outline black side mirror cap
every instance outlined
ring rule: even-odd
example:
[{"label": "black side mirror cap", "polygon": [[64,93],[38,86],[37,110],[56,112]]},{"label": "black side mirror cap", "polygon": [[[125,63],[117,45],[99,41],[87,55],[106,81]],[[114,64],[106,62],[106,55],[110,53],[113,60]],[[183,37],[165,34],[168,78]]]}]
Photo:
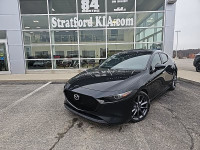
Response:
[{"label": "black side mirror cap", "polygon": [[163,64],[156,64],[155,69],[156,70],[161,70],[165,68],[166,66]]}]

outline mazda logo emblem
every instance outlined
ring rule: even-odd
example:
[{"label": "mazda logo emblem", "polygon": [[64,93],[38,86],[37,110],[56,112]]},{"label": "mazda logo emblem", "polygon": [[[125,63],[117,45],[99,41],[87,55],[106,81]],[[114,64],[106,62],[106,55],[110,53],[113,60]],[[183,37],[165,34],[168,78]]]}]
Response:
[{"label": "mazda logo emblem", "polygon": [[74,94],[74,98],[75,100],[79,100],[80,96],[78,94]]}]

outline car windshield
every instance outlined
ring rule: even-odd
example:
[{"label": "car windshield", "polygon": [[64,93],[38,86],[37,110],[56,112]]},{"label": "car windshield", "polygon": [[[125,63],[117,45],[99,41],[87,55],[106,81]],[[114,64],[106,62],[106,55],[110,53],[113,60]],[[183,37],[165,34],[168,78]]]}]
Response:
[{"label": "car windshield", "polygon": [[132,53],[122,53],[116,54],[107,59],[106,61],[99,66],[99,68],[117,69],[122,70],[144,70],[146,67],[149,59],[151,55],[151,53],[138,52],[134,52]]}]

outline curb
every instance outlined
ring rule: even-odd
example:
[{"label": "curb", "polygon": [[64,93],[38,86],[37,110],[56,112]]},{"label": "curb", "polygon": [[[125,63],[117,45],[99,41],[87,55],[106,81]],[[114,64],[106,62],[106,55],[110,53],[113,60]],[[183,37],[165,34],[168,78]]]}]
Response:
[{"label": "curb", "polygon": [[200,82],[198,82],[186,79],[179,77],[178,76],[178,80],[192,84],[199,86],[200,86]]},{"label": "curb", "polygon": [[53,82],[50,84],[64,84],[70,79],[64,79],[66,80],[62,79],[63,80],[60,79],[58,80],[4,80],[0,81],[0,84],[44,84],[48,82]]}]

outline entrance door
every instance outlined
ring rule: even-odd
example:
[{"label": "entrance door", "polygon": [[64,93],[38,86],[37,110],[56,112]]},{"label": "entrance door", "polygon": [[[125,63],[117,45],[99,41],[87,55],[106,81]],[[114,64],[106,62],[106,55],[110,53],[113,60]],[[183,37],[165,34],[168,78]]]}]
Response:
[{"label": "entrance door", "polygon": [[5,73],[9,73],[10,72],[9,68],[8,57],[7,45],[7,41],[5,40],[0,40],[0,74]]}]

